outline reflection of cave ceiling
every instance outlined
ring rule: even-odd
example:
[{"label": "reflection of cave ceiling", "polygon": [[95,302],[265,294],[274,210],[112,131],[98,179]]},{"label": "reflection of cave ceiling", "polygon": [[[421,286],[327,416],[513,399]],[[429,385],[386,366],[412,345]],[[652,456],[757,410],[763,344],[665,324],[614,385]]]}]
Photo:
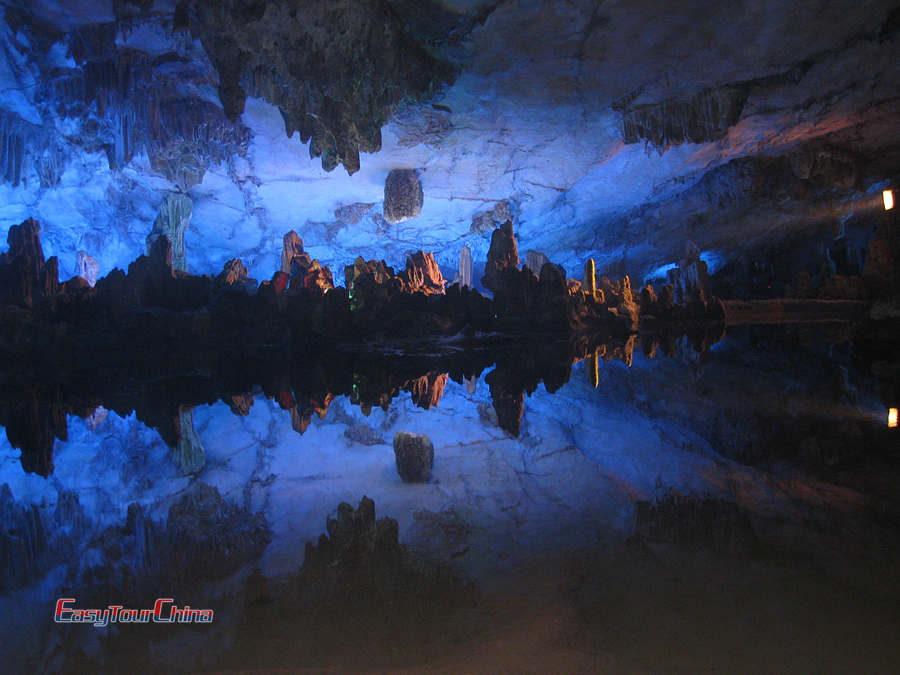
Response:
[{"label": "reflection of cave ceiling", "polygon": [[[726,259],[736,250],[820,230],[865,212],[880,186],[900,173],[898,9],[884,2],[758,0],[715,5],[697,0],[606,2],[339,0],[305,3],[282,0],[4,0],[0,65],[0,232],[32,215],[43,223],[45,252],[59,256],[63,278],[74,274],[78,249],[97,257],[102,275],[141,254],[167,193],[185,191],[194,203],[185,240],[190,271],[215,273],[228,258],[240,256],[258,278],[277,270],[283,234],[295,228],[312,256],[339,267],[361,254],[401,266],[406,251],[433,250],[449,277],[464,243],[483,261],[494,224],[512,215],[523,250],[541,249],[575,276],[585,255],[594,255],[601,266],[644,273],[675,260],[692,239],[714,259]],[[425,195],[419,216],[393,224],[383,217],[384,181],[392,169],[416,169]]]}]

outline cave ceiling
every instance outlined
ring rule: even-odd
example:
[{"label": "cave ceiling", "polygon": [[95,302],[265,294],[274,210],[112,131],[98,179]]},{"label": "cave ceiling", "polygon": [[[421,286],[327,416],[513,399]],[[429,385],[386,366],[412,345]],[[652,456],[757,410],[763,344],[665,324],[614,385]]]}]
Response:
[{"label": "cave ceiling", "polygon": [[[413,250],[431,250],[450,279],[465,244],[477,262],[485,259],[494,226],[512,218],[522,251],[540,250],[575,276],[585,257],[594,256],[600,269],[625,269],[638,277],[675,261],[693,240],[713,265],[778,242],[835,230],[865,213],[900,171],[900,61],[897,57],[900,9],[890,2],[763,0],[726,3],[621,1],[604,2],[331,0],[307,3],[284,0],[9,0],[2,2],[0,65],[0,235],[29,216],[42,222],[45,252],[59,256],[61,277],[74,275],[80,249],[97,259],[102,275],[142,254],[163,205],[182,192],[192,202],[185,237],[187,268],[197,273],[217,274],[225,261],[239,256],[254,275],[265,279],[279,266],[283,235],[293,228],[311,255],[339,270],[360,255],[398,265]],[[385,179],[395,170],[414,170],[422,186],[421,210],[412,217],[385,218]]]}]

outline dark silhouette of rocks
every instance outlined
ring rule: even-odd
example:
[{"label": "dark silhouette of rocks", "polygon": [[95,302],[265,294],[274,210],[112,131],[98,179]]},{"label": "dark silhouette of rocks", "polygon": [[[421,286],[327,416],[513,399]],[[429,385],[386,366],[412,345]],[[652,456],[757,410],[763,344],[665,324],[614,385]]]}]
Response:
[{"label": "dark silhouette of rocks", "polygon": [[518,246],[513,231],[512,221],[508,220],[493,231],[482,283],[488,289],[496,292],[500,285],[500,278],[507,270],[514,270],[519,266]]},{"label": "dark silhouette of rocks", "polygon": [[[410,256],[406,269],[398,275],[383,261],[357,261],[343,270],[347,288],[332,286],[330,271],[304,253],[298,236],[286,237],[291,274],[280,271],[257,287],[240,260],[229,261],[217,277],[199,276],[172,269],[172,243],[163,235],[124,272],[115,269],[91,287],[81,276],[59,285],[54,260],[43,261],[38,223],[30,220],[9,230],[10,250],[0,256],[0,293],[7,302],[0,310],[0,392],[0,421],[13,445],[21,449],[24,468],[45,475],[52,473],[54,441],[66,438],[66,414],[88,417],[100,404],[124,416],[136,411],[138,419],[158,430],[186,473],[202,470],[202,461],[183,412],[194,406],[223,399],[236,414],[246,414],[253,399],[246,394],[259,388],[290,414],[293,429],[304,433],[314,415],[324,417],[334,396],[346,395],[364,410],[386,406],[404,390],[424,409],[438,404],[449,379],[462,383],[496,364],[488,379],[499,425],[514,437],[521,432],[524,398],[542,382],[552,393],[568,380],[573,363],[586,358],[631,362],[637,329],[645,353],[675,355],[679,336],[685,334],[698,354],[724,335],[725,307],[717,298],[675,304],[670,285],[656,293],[650,286],[635,294],[627,277],[619,281],[600,280],[600,289],[590,292],[548,261],[537,276],[528,268],[517,269],[517,248],[509,223],[494,233],[494,300],[455,284],[446,289],[433,255],[421,252]],[[392,356],[378,346],[382,341],[429,341],[450,336],[463,350]],[[34,382],[53,383],[36,390]],[[556,335],[548,341],[533,334]]]}]

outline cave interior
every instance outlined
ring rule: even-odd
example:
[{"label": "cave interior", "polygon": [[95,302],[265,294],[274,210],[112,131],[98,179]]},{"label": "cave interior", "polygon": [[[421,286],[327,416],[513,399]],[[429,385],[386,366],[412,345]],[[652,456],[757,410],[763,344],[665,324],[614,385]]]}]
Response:
[{"label": "cave interior", "polygon": [[[895,0],[742,0],[716,5],[698,0],[0,0],[0,287],[0,653],[10,672],[734,672],[900,672],[900,208],[900,7]],[[145,611],[160,598],[185,611],[176,622]]]}]

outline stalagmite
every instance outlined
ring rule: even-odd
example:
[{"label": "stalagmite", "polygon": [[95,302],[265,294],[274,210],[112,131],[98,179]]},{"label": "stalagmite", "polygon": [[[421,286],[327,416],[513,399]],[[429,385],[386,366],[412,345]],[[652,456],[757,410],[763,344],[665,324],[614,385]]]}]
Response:
[{"label": "stalagmite", "polygon": [[544,254],[537,251],[530,250],[526,252],[526,259],[525,266],[537,276],[540,276],[542,268],[546,263],[550,262],[548,257]]},{"label": "stalagmite", "polygon": [[152,245],[160,236],[166,236],[172,244],[172,266],[174,270],[187,272],[186,253],[184,238],[184,233],[190,223],[192,212],[192,200],[187,194],[172,192],[166,195],[160,207],[153,229],[146,239],[148,255]]},{"label": "stalagmite", "polygon": [[597,299],[597,289],[596,280],[595,263],[592,257],[585,262],[585,269],[584,284],[586,289],[590,295]]},{"label": "stalagmite", "polygon": [[80,250],[77,254],[76,275],[85,279],[92,288],[95,285],[99,274],[99,264],[95,259],[84,251]]},{"label": "stalagmite", "polygon": [[470,287],[472,286],[472,260],[471,251],[468,246],[463,246],[460,255],[458,277],[458,282],[461,288]]},{"label": "stalagmite", "polygon": [[284,235],[283,240],[283,245],[281,257],[281,272],[291,275],[291,265],[295,257],[303,256],[304,252],[302,240],[296,232],[292,230]]}]

